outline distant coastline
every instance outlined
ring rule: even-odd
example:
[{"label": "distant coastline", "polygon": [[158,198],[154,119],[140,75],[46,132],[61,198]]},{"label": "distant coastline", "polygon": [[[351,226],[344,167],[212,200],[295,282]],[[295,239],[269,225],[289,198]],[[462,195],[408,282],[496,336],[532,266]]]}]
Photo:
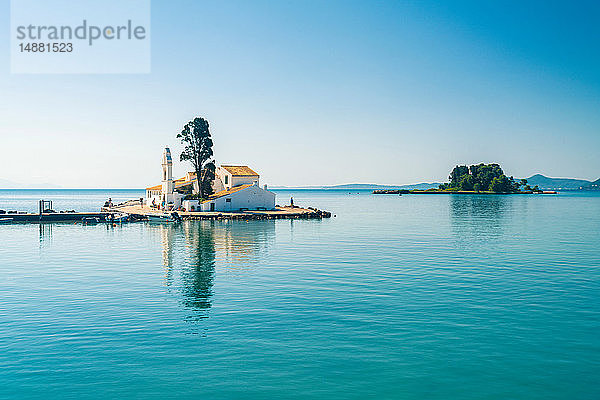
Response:
[{"label": "distant coastline", "polygon": [[[273,185],[269,187],[274,190],[378,190],[382,189],[397,190],[419,190],[424,191],[430,189],[438,189],[440,182],[423,182],[421,183],[396,185],[384,184],[370,184],[360,183],[328,185],[290,186]],[[593,181],[571,178],[552,178],[540,174],[536,174],[526,179],[532,187],[536,185],[542,190],[571,191],[591,191],[600,190],[600,179]],[[0,179],[0,190],[91,190],[124,190],[144,190],[143,188],[139,189],[133,188],[68,188],[53,184],[31,184],[25,185],[2,179]]]},{"label": "distant coastline", "polygon": [[[275,190],[404,190],[420,192],[439,188],[440,182],[422,183],[397,185],[381,184],[368,184],[358,183],[350,184],[328,185],[296,186],[270,186]],[[540,190],[546,191],[550,190],[559,191],[591,191],[600,190],[600,179],[593,181],[571,178],[554,178],[545,176],[541,174],[536,174],[526,179],[530,186],[538,186]],[[477,193],[476,191],[460,191],[461,194],[473,193]],[[485,193],[484,191],[480,191],[479,193]],[[460,193],[456,191],[452,193]],[[439,191],[446,193],[450,192]]]},{"label": "distant coastline", "polygon": [[313,186],[271,186],[269,187],[275,190],[365,190],[388,189],[405,189],[409,190],[418,189],[426,190],[432,188],[437,188],[440,183],[423,183],[400,185],[367,184],[355,183],[357,184],[322,185],[320,186],[317,185]]}]

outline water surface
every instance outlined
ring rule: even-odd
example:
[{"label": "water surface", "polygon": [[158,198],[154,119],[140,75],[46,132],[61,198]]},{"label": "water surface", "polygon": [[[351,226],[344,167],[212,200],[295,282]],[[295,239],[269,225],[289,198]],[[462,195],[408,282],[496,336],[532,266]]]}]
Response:
[{"label": "water surface", "polygon": [[[559,399],[592,399],[600,397],[600,301],[600,196],[592,194],[545,196],[489,196],[433,195],[377,196],[336,191],[278,191],[278,202],[314,206],[334,212],[335,219],[231,222],[190,221],[177,225],[139,223],[113,227],[70,224],[21,224],[0,226],[0,398],[222,398]],[[71,199],[68,208],[92,208],[114,192],[99,192],[91,201],[82,193],[63,194],[50,191],[40,195]],[[16,204],[14,199],[0,193],[0,204]],[[18,205],[25,210],[29,199]]]}]

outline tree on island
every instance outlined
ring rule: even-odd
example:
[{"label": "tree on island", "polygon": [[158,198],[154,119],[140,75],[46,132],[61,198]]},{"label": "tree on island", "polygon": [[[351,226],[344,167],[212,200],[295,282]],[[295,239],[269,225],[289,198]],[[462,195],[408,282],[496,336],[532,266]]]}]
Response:
[{"label": "tree on island", "polygon": [[499,164],[485,164],[484,163],[468,166],[464,165],[455,167],[451,172],[449,178],[450,183],[440,184],[439,189],[443,190],[458,191],[487,191],[497,193],[515,193],[520,192],[521,185],[527,187],[527,179],[522,179],[517,183],[513,177],[507,177],[503,171]]},{"label": "tree on island", "polygon": [[190,161],[195,171],[198,185],[198,194],[200,198],[205,198],[213,193],[212,185],[215,175],[215,163],[212,158],[213,154],[213,142],[210,134],[208,121],[198,116],[184,125],[182,131],[177,136],[185,146],[180,156],[180,161]]}]

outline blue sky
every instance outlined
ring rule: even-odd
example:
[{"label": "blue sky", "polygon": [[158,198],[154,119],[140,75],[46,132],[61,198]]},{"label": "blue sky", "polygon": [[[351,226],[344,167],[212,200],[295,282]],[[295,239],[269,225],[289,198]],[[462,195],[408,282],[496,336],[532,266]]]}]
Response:
[{"label": "blue sky", "polygon": [[[309,185],[359,182],[397,184],[445,180],[453,165],[478,162],[499,162],[508,174],[520,177],[536,173],[588,179],[600,178],[600,23],[600,5],[596,2],[464,2],[246,1],[152,1],[152,70],[151,74],[87,75],[11,75],[9,53],[9,0],[0,1],[0,96],[1,178],[24,183],[50,182],[66,187],[142,187],[159,182],[161,149],[169,144],[177,157],[181,148],[175,137],[184,123],[198,114],[210,120],[217,162],[247,164],[260,172],[262,181],[274,185]],[[176,162],[175,174],[181,174],[190,167]]]}]

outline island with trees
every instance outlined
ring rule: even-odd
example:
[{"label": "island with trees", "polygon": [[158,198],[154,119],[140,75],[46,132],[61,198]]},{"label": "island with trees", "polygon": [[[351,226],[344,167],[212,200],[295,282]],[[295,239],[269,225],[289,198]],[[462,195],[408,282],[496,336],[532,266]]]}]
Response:
[{"label": "island with trees", "polygon": [[515,180],[512,176],[507,178],[499,164],[492,163],[488,164],[481,163],[469,166],[463,165],[457,165],[451,172],[449,176],[449,182],[441,184],[438,189],[420,190],[414,190],[410,193],[458,193],[471,194],[469,193],[496,194],[530,193],[541,193],[541,190],[536,186],[532,188],[528,184],[526,179]]}]

